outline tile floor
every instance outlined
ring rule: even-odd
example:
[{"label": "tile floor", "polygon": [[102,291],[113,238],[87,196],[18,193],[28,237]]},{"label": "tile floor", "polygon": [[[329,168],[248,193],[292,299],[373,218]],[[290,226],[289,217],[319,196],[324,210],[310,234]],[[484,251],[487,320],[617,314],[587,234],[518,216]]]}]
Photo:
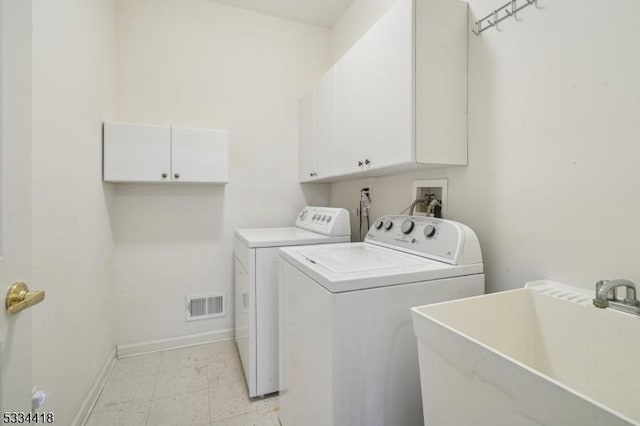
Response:
[{"label": "tile floor", "polygon": [[277,396],[254,400],[249,399],[245,381],[236,347],[232,340],[217,343],[167,351],[118,360],[99,398],[86,426],[187,426],[191,425],[224,426],[279,426]]}]

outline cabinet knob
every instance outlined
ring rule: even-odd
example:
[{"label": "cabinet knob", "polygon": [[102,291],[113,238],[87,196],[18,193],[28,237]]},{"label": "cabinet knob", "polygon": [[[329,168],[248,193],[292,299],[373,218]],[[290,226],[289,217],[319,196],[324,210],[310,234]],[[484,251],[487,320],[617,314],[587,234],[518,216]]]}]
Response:
[{"label": "cabinet knob", "polygon": [[162,173],[162,178],[167,178],[168,174],[167,176],[167,173]]},{"label": "cabinet knob", "polygon": [[365,164],[368,165],[371,163],[369,159],[365,159]]},{"label": "cabinet knob", "polygon": [[175,173],[174,175],[174,179],[175,177],[176,179],[180,177],[180,174],[179,173]]},{"label": "cabinet knob", "polygon": [[363,164],[363,162],[362,161],[358,161],[358,165],[360,168]]}]

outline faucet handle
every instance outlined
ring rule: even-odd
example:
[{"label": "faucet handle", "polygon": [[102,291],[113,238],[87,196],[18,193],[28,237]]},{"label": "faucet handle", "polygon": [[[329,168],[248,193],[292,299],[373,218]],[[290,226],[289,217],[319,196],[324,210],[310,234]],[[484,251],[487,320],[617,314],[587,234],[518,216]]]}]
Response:
[{"label": "faucet handle", "polygon": [[601,280],[596,282],[596,295],[601,297],[604,301],[604,299],[612,301],[616,301],[617,299],[616,289],[615,287],[609,290],[609,292],[605,295],[600,295],[600,291],[602,286],[606,283],[610,281],[608,280]]},{"label": "faucet handle", "polygon": [[635,287],[629,286],[626,289],[626,296],[623,300],[623,303],[633,306],[640,306],[640,301],[638,301]]}]

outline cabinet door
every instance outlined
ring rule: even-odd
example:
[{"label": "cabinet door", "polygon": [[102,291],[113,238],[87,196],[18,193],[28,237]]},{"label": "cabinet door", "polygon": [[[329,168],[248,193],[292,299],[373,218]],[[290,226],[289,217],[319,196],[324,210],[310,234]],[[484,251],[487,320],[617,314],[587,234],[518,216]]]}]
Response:
[{"label": "cabinet door", "polygon": [[313,180],[315,171],[315,135],[314,90],[312,90],[299,101],[299,180],[302,182]]},{"label": "cabinet door", "polygon": [[[414,157],[413,126],[413,0],[399,0],[343,57],[338,63],[337,78],[337,128],[338,132],[337,151],[337,174],[353,172],[361,169],[376,168],[413,161]],[[358,162],[370,161],[368,166],[358,168]]]},{"label": "cabinet door", "polygon": [[367,92],[375,88],[369,87],[366,74],[368,59],[373,53],[369,45],[361,39],[342,57],[336,65],[337,69],[337,81],[336,102],[337,112],[336,117],[337,133],[335,167],[337,175],[352,173],[361,169],[358,163],[364,162],[365,131],[363,123],[367,123],[367,117],[371,115],[369,109],[373,107],[367,103]]},{"label": "cabinet door", "polygon": [[325,74],[316,87],[315,92],[315,169],[316,178],[321,178],[331,176],[335,173],[335,155],[336,133],[336,67],[334,66]]},{"label": "cabinet door", "polygon": [[367,58],[364,62],[366,67],[362,70],[362,81],[364,96],[363,102],[370,106],[365,120],[361,123],[365,141],[365,161],[369,160],[368,168],[377,168],[415,161],[413,97],[414,95],[413,74],[414,70],[413,27],[413,0],[399,0],[365,36]]},{"label": "cabinet door", "polygon": [[108,122],[104,123],[103,170],[104,182],[156,182],[169,181],[171,148],[170,135],[170,126],[158,126]]},{"label": "cabinet door", "polygon": [[171,180],[175,182],[228,183],[228,151],[229,135],[227,131],[180,128],[172,127],[171,132]]}]

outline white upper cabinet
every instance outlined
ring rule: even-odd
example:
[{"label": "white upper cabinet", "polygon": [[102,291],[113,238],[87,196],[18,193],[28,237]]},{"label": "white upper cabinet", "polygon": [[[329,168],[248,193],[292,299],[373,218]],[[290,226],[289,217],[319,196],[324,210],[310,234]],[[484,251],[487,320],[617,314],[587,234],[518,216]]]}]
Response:
[{"label": "white upper cabinet", "polygon": [[[326,76],[335,75],[335,117],[333,167],[331,174],[323,174],[323,181],[333,181],[358,175],[381,175],[424,167],[438,167],[467,164],[467,95],[467,3],[457,0],[398,0],[391,8],[338,62]],[[316,106],[316,139],[325,126],[319,125],[318,96],[322,81],[315,86]],[[317,141],[313,160],[302,159],[312,164],[320,158]]]},{"label": "white upper cabinet", "polygon": [[218,183],[226,183],[228,179],[228,142],[229,136],[227,131],[200,129],[179,128],[171,127],[171,164],[172,182]]},{"label": "white upper cabinet", "polygon": [[336,114],[336,69],[334,66],[329,72],[325,74],[318,84],[299,101],[299,177],[301,182],[308,182],[326,178],[334,175],[335,171]]},{"label": "white upper cabinet", "polygon": [[104,162],[103,166],[104,180],[110,182],[124,182],[128,181],[143,182],[157,182],[170,181],[171,163],[171,131],[169,126],[159,126],[122,123],[105,123],[103,128],[104,136],[103,156]]},{"label": "white upper cabinet", "polygon": [[105,182],[134,182],[143,183],[147,182],[224,183],[228,182],[228,152],[229,134],[225,131],[181,128],[125,123],[106,122],[104,126],[103,161],[103,178]]}]

